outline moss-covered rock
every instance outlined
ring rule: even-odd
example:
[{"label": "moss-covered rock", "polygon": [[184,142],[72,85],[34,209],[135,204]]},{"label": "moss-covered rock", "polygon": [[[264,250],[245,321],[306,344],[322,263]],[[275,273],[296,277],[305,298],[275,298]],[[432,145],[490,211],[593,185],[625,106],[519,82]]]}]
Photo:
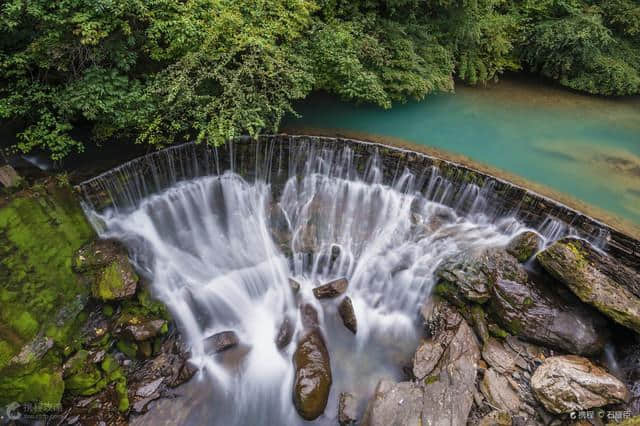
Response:
[{"label": "moss-covered rock", "polygon": [[64,389],[60,366],[62,357],[75,345],[73,338],[79,315],[85,305],[89,290],[81,276],[75,274],[71,267],[71,260],[75,251],[95,236],[70,188],[52,180],[17,193],[0,208],[0,404],[13,401],[22,402],[42,402],[50,405],[59,403]]},{"label": "moss-covered rock", "polygon": [[623,265],[611,258],[597,251],[586,242],[573,238],[565,238],[555,243],[537,255],[538,262],[551,274],[563,283],[584,302],[590,304],[618,323],[640,333],[640,289],[640,274]]},{"label": "moss-covered rock", "polygon": [[506,251],[513,256],[520,262],[525,262],[533,256],[542,246],[543,241],[541,236],[537,233],[532,231],[525,231],[515,236],[509,243],[506,248]]}]

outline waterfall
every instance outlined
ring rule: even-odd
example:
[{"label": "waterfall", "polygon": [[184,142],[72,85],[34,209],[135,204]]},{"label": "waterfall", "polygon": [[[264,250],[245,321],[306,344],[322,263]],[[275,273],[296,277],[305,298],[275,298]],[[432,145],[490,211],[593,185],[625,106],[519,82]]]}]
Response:
[{"label": "waterfall", "polygon": [[[369,156],[339,145],[303,144],[286,152],[272,144],[257,145],[255,156],[244,158],[239,147],[229,143],[226,155],[190,144],[174,147],[123,165],[82,185],[86,211],[102,237],[124,241],[139,272],[150,280],[153,293],[168,306],[192,351],[192,362],[200,368],[199,377],[182,391],[191,397],[171,401],[191,413],[186,424],[254,425],[303,424],[290,401],[293,378],[292,355],[297,341],[278,351],[274,340],[284,317],[294,319],[297,336],[301,332],[299,303],[311,303],[318,311],[331,357],[334,380],[327,409],[316,424],[336,424],[338,394],[345,390],[367,399],[381,377],[402,378],[402,365],[407,365],[421,335],[418,312],[434,286],[434,271],[443,260],[460,252],[505,245],[513,235],[526,228],[511,215],[500,217],[486,195],[492,188],[471,182],[459,187],[433,167],[416,173],[407,167],[390,168],[374,149]],[[316,285],[341,277],[349,278],[349,291],[358,321],[358,332],[354,337],[339,321],[336,302],[316,300],[311,291]],[[240,346],[222,354],[210,354],[206,338],[226,329],[238,334]],[[546,237],[556,238],[565,231],[550,220],[544,231]],[[299,295],[294,296],[288,283],[290,277],[302,283]]]}]

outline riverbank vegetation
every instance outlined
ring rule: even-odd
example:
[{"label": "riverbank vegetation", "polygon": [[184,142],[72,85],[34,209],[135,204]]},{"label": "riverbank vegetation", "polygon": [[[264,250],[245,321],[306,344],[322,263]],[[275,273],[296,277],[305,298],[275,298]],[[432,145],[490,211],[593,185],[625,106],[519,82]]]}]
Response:
[{"label": "riverbank vegetation", "polygon": [[505,70],[539,74],[571,89],[602,95],[630,95],[640,93],[640,5],[632,0],[190,0],[61,0],[6,0],[0,7],[0,122],[9,144],[24,152],[41,148],[55,160],[84,149],[84,145],[121,139],[159,146],[193,139],[215,143],[240,134],[275,130],[283,116],[292,111],[292,102],[322,89],[350,101],[372,103],[385,107],[411,99],[421,99],[433,92],[454,90],[454,81],[477,86],[497,79]]}]

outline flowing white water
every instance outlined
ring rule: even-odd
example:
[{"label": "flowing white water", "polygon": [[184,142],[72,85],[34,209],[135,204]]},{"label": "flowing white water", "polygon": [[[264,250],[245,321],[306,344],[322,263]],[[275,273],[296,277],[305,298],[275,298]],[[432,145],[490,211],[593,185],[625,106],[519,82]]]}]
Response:
[{"label": "flowing white water", "polygon": [[[261,179],[251,182],[232,172],[182,181],[155,195],[145,197],[126,208],[114,208],[90,213],[104,238],[116,238],[126,243],[139,270],[151,280],[154,294],[167,304],[192,350],[193,362],[201,368],[198,378],[181,391],[189,397],[170,401],[172,408],[181,411],[182,419],[155,409],[146,421],[150,424],[168,423],[232,425],[267,425],[304,424],[292,405],[293,353],[301,330],[298,306],[304,301],[316,307],[329,349],[334,380],[327,410],[316,424],[336,424],[338,394],[343,391],[355,392],[364,402],[382,376],[401,379],[420,338],[419,309],[434,285],[433,271],[446,258],[459,252],[503,245],[524,228],[513,219],[491,220],[484,214],[487,208],[480,188],[470,184],[453,201],[451,183],[431,172],[428,183],[406,170],[397,172],[393,185],[384,185],[381,160],[373,155],[364,171],[359,174],[353,164],[353,152],[333,149],[311,157],[289,169],[289,176],[276,199],[272,198],[272,186]],[[359,327],[355,336],[343,327],[337,313],[338,300],[320,301],[313,298],[312,289],[320,283],[346,276]],[[241,341],[240,347],[215,356],[207,352],[206,338],[223,330],[235,330]],[[285,316],[295,320],[296,330],[292,344],[278,351],[274,339]],[[297,298],[288,285],[289,276],[303,284]]]}]

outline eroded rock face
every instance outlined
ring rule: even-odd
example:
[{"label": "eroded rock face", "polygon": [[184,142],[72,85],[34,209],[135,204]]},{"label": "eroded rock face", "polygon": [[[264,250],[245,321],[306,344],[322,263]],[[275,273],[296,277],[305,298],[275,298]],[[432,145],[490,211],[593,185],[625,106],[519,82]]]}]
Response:
[{"label": "eroded rock face", "polygon": [[476,376],[480,352],[475,334],[466,321],[462,320],[459,325],[447,348],[434,369],[423,382],[424,394],[423,402],[422,425],[433,425],[466,424],[474,399]]},{"label": "eroded rock face", "polygon": [[348,282],[346,278],[341,278],[320,286],[313,289],[313,293],[315,297],[319,299],[328,298],[334,298],[344,293],[348,286]]},{"label": "eroded rock face", "polygon": [[293,398],[296,409],[301,417],[306,420],[314,420],[322,414],[326,407],[332,382],[329,354],[322,335],[319,329],[315,328],[306,333],[299,343],[293,357],[294,362],[295,374],[293,393]]},{"label": "eroded rock face", "polygon": [[[606,341],[607,333],[601,318],[578,301],[571,303],[564,300],[557,294],[530,280],[524,272],[504,276],[501,269],[493,269],[491,275],[491,310],[502,326],[512,333],[541,344],[561,349],[571,353],[584,354],[593,354],[601,352]],[[512,257],[511,260],[502,259],[501,263],[512,262],[511,268],[517,271],[520,267]]]},{"label": "eroded rock face", "polygon": [[355,334],[357,333],[357,321],[355,313],[351,299],[349,297],[345,297],[339,305],[338,310],[340,316],[345,327]]},{"label": "eroded rock face", "polygon": [[422,425],[422,411],[424,394],[422,388],[417,384],[410,382],[401,382],[396,384],[388,380],[383,380],[378,383],[373,397],[369,403],[362,422],[362,426],[418,426]]},{"label": "eroded rock face", "polygon": [[509,243],[506,248],[506,251],[513,256],[520,262],[525,262],[533,256],[542,246],[543,242],[542,238],[538,233],[531,231],[525,231],[515,236]]},{"label": "eroded rock face", "polygon": [[566,238],[558,241],[537,255],[538,262],[551,274],[566,285],[584,302],[590,304],[620,324],[640,333],[640,274],[621,264],[610,257],[598,252],[587,242],[573,238]]},{"label": "eroded rock face", "polygon": [[627,402],[629,398],[629,392],[624,384],[601,368],[591,363],[588,359],[577,356],[569,355],[548,358],[535,372],[531,379],[531,386],[536,397],[551,413],[567,413],[617,403]]}]

